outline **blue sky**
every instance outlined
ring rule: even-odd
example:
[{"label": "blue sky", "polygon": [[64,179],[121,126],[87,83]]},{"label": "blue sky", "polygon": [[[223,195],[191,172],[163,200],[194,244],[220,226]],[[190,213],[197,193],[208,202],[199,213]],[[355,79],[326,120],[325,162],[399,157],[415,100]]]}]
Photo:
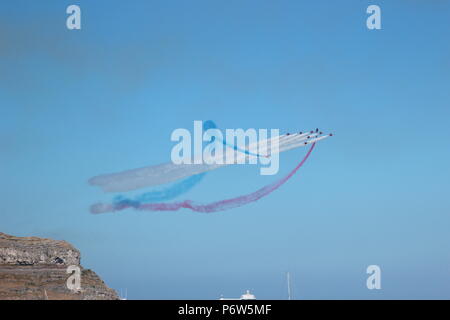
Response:
[{"label": "blue sky", "polygon": [[[251,288],[257,298],[286,299],[285,271],[291,272],[294,299],[450,298],[449,170],[450,34],[448,1],[144,1],[49,1],[4,1],[0,5],[0,151],[1,231],[16,235],[32,235],[65,239],[81,250],[83,265],[96,271],[110,286],[118,290],[128,288],[129,299],[214,299],[222,295],[234,297]],[[88,178],[100,174],[169,161],[172,145],[170,134],[175,128],[191,128],[194,120],[214,120],[220,128],[279,128],[283,133],[319,127],[336,135],[318,144],[307,163],[288,183],[268,197],[247,206],[220,213],[207,215],[184,211],[163,213],[124,211],[118,214],[92,216],[87,209],[92,203],[113,197],[87,185]],[[289,172],[306,152],[301,149],[282,154],[279,176],[260,176],[257,166],[228,167],[209,173],[199,185],[182,198],[206,202],[251,192]],[[65,26],[67,5],[79,4],[82,11],[82,30],[68,31]],[[366,7],[377,3],[382,9],[382,30],[370,31],[366,28]],[[382,268],[382,290],[368,290],[365,286],[367,265],[376,264]]]}]

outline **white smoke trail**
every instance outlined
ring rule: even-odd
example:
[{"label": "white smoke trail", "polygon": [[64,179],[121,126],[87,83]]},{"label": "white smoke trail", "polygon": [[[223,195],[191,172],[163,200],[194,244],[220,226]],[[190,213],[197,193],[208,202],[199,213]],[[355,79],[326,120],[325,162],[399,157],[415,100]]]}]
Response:
[{"label": "white smoke trail", "polygon": [[[89,184],[100,187],[104,192],[123,192],[156,185],[168,183],[197,174],[210,171],[229,164],[223,161],[223,164],[218,163],[212,164],[175,164],[171,162],[157,165],[134,169],[116,173],[100,175],[90,179]],[[282,135],[254,143],[248,146],[248,150],[260,154],[271,154],[271,148],[275,139],[279,139],[278,153],[301,147],[327,138],[330,135],[323,135],[319,137],[318,133],[310,133]],[[246,154],[235,150],[236,154],[236,163],[243,158],[248,159],[255,156]],[[223,155],[225,158],[226,151]]]}]

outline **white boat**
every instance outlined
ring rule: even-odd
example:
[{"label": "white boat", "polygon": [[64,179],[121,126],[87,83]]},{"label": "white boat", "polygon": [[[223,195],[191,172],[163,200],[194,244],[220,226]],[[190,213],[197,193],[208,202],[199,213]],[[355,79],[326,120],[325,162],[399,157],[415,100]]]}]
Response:
[{"label": "white boat", "polygon": [[256,299],[255,295],[251,294],[249,290],[247,290],[246,293],[242,294],[240,298],[224,298],[222,295],[219,300],[256,300]]}]

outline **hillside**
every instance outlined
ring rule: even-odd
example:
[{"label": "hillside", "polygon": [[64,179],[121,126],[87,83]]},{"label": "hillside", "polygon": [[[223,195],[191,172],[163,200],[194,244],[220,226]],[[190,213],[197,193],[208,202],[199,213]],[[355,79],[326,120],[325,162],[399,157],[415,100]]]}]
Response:
[{"label": "hillside", "polygon": [[[0,232],[0,300],[19,300],[28,299],[37,300],[41,299],[58,300],[119,300],[117,293],[106,285],[96,273],[88,269],[84,269],[80,263],[80,252],[68,242],[34,237],[15,237]],[[72,275],[66,272],[67,266],[80,266],[81,274],[81,287],[79,291],[69,290],[65,282]]]}]

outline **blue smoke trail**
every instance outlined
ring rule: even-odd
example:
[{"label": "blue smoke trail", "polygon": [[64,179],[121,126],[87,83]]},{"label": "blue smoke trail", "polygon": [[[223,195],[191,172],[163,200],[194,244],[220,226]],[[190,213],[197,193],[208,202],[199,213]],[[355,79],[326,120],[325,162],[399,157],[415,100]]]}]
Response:
[{"label": "blue smoke trail", "polygon": [[116,196],[113,201],[114,207],[128,206],[133,207],[139,207],[141,204],[172,200],[182,194],[186,193],[202,180],[206,173],[201,173],[188,178],[171,186],[166,188],[145,193],[138,196],[133,199],[120,195]]},{"label": "blue smoke trail", "polygon": [[[236,151],[238,151],[244,153],[248,155],[257,156],[255,157],[260,157],[261,155],[254,153],[247,151],[249,150],[242,149],[237,147],[237,145],[232,145],[228,144],[225,140],[222,140],[223,145],[227,146],[234,149]],[[203,130],[205,131],[208,129],[215,129],[216,127],[215,123],[211,120],[207,120],[209,121],[205,121],[203,125]],[[211,141],[212,143],[215,139],[214,135],[211,139]]]},{"label": "blue smoke trail", "polygon": [[[116,196],[113,200],[113,206],[117,208],[126,206],[138,208],[142,204],[159,202],[171,200],[187,192],[200,182],[206,174],[207,172],[195,175],[173,185],[160,190],[150,191],[137,196],[135,198],[131,198],[121,195]],[[209,129],[217,129],[216,124],[211,120],[203,122],[203,131],[207,131]],[[227,144],[226,141],[222,141],[223,144],[243,153],[259,156],[258,154],[252,154],[246,150],[242,150],[236,146]],[[209,142],[213,142],[215,139],[214,135]]]},{"label": "blue smoke trail", "polygon": [[[200,182],[206,174],[207,172],[195,175],[173,185],[160,190],[150,191],[137,196],[134,199],[121,195],[116,196],[113,200],[113,207],[119,207],[124,206],[139,207],[141,204],[148,203],[166,201],[171,200],[187,192]],[[203,126],[203,130],[205,131],[212,128],[214,129],[217,128],[215,123],[211,120],[209,120],[204,122]],[[210,143],[214,141],[215,137],[211,137]]]}]

